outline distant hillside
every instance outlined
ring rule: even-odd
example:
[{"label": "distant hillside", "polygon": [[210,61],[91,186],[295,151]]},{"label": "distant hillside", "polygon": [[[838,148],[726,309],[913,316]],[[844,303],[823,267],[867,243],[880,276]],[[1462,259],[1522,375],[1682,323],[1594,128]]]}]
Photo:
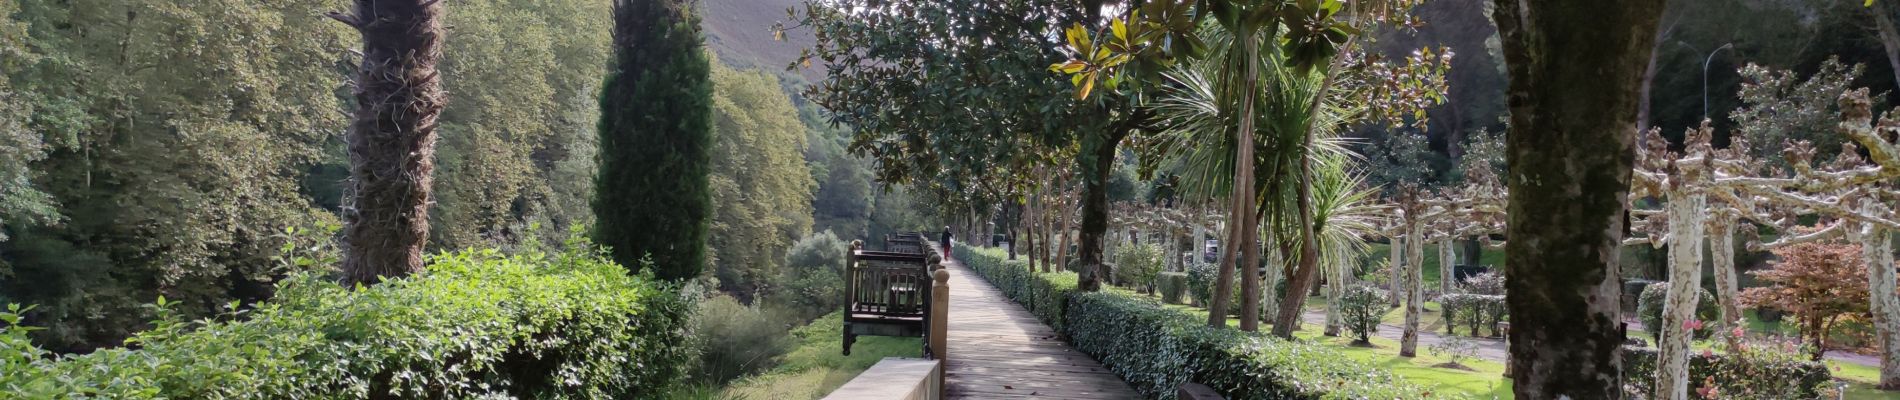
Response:
[{"label": "distant hillside", "polygon": [[[793,30],[788,32],[785,41],[774,40],[773,25],[787,19],[786,9],[801,6],[801,0],[702,0],[702,23],[707,35],[707,42],[725,64],[741,68],[761,68],[783,76],[793,76],[784,68],[796,60],[801,50],[811,47],[816,41],[809,30]],[[806,81],[822,80],[823,70],[808,67],[796,74]]]}]

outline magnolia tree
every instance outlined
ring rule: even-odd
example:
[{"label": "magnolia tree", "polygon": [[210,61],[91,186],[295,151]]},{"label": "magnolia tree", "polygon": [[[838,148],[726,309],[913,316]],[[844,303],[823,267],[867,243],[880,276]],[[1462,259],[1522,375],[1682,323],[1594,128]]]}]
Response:
[{"label": "magnolia tree", "polygon": [[[1867,150],[1870,157],[1863,159],[1851,144],[1831,163],[1818,167],[1813,164],[1814,147],[1804,141],[1786,144],[1784,153],[1791,167],[1772,172],[1750,157],[1747,138],[1737,135],[1726,149],[1713,149],[1710,142],[1712,135],[1707,123],[1687,134],[1682,152],[1668,151],[1666,142],[1652,129],[1647,148],[1639,154],[1633,198],[1656,197],[1665,201],[1661,210],[1633,210],[1631,214],[1644,218],[1631,226],[1643,236],[1627,240],[1625,244],[1669,245],[1670,281],[1692,283],[1672,285],[1665,305],[1662,326],[1649,328],[1662,331],[1656,388],[1673,400],[1688,397],[1687,371],[1692,329],[1705,323],[1694,319],[1694,307],[1699,300],[1702,242],[1711,238],[1719,298],[1725,312],[1717,327],[1731,327],[1739,317],[1733,261],[1733,229],[1742,219],[1793,233],[1795,215],[1821,215],[1834,221],[1812,232],[1787,236],[1773,243],[1750,243],[1753,249],[1770,249],[1837,237],[1861,245],[1871,293],[1894,293],[1895,279],[1890,236],[1899,229],[1892,205],[1898,198],[1891,182],[1900,177],[1900,152],[1890,138],[1900,136],[1900,124],[1892,113],[1875,125],[1865,89],[1846,92],[1840,98],[1841,120],[1836,130]],[[1882,352],[1882,388],[1900,388],[1900,297],[1870,296],[1872,313]]]}]

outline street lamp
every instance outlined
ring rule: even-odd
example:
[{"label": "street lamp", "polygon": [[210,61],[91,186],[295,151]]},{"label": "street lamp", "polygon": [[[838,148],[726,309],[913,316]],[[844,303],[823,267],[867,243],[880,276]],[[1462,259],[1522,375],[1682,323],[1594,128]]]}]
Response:
[{"label": "street lamp", "polygon": [[[1708,97],[1708,74],[1710,65],[1715,54],[1725,50],[1732,49],[1732,43],[1727,43],[1722,46],[1709,52],[1705,60],[1703,71],[1702,80],[1703,114],[1704,120],[1708,120],[1709,116]],[[1695,51],[1700,52],[1698,48],[1681,41],[1676,41],[1677,44],[1688,48]]]}]

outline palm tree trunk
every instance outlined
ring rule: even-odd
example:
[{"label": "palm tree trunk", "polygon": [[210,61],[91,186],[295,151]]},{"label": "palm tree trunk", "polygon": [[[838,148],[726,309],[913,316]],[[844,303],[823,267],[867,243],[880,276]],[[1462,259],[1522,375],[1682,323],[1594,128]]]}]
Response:
[{"label": "palm tree trunk", "polygon": [[331,13],[327,16],[354,27],[363,37],[362,59],[354,90],[357,106],[347,140],[351,166],[350,190],[343,214],[346,223],[342,268],[347,284],[375,284],[383,279],[406,276],[423,269],[422,248],[428,238],[436,122],[445,102],[436,65],[442,56],[442,6],[434,0],[355,0],[352,14]]},{"label": "palm tree trunk", "polygon": [[1308,118],[1302,130],[1302,144],[1299,150],[1299,177],[1296,202],[1301,240],[1297,267],[1287,283],[1287,290],[1280,303],[1273,334],[1291,340],[1293,331],[1298,330],[1305,300],[1308,296],[1307,289],[1311,287],[1317,275],[1319,250],[1318,229],[1313,219],[1311,150],[1320,113],[1327,100],[1326,95],[1331,89],[1344,56],[1352,51],[1357,42],[1356,35],[1342,46],[1339,53],[1329,64],[1308,113]]},{"label": "palm tree trunk", "polygon": [[1253,114],[1258,78],[1258,44],[1252,27],[1242,27],[1234,38],[1241,47],[1246,69],[1240,89],[1241,101],[1236,141],[1235,171],[1230,199],[1233,203],[1228,229],[1230,241],[1223,245],[1229,248],[1222,261],[1209,323],[1215,326],[1223,325],[1229,297],[1232,289],[1235,269],[1241,267],[1242,279],[1241,330],[1257,331],[1258,320],[1257,313],[1258,269],[1251,266],[1237,266],[1236,262],[1244,262],[1247,253],[1253,248],[1248,231],[1255,228],[1252,169],[1254,165],[1253,148],[1254,123]]}]

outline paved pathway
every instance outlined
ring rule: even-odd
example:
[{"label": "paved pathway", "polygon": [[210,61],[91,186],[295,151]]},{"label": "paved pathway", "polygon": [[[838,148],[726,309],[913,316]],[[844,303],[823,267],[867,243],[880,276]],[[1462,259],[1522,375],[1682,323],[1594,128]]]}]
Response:
[{"label": "paved pathway", "polygon": [[947,396],[952,399],[1004,399],[1027,398],[1068,399],[1142,399],[1140,395],[1094,359],[1071,348],[1051,329],[958,261],[944,260],[950,275],[948,283],[951,293],[947,343],[948,353],[946,376]]}]

